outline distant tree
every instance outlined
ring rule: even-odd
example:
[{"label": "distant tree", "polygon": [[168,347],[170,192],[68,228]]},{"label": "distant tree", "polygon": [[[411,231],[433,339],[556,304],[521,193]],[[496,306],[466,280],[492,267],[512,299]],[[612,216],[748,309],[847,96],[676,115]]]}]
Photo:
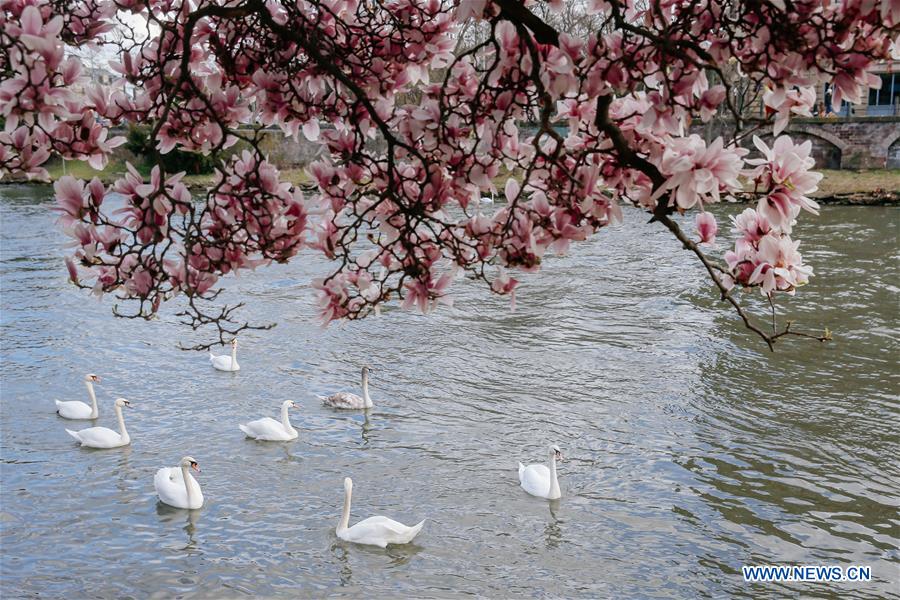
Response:
[{"label": "distant tree", "polygon": [[214,162],[210,154],[184,151],[177,149],[165,154],[158,154],[156,147],[156,141],[152,136],[152,131],[150,125],[140,125],[130,124],[127,130],[125,148],[136,156],[141,158],[143,162],[152,166],[158,161],[167,172],[183,171],[194,174],[205,174],[212,173],[214,166]]},{"label": "distant tree", "polygon": [[[0,0],[0,114],[7,119],[0,140],[0,168],[10,176],[45,177],[42,165],[54,153],[101,168],[122,138],[111,138],[97,118],[146,124],[158,155],[148,184],[134,170],[111,186],[64,177],[55,186],[64,228],[79,242],[70,267],[71,279],[99,294],[114,292],[135,302],[131,316],[149,318],[172,296],[186,295],[191,326],[216,325],[221,341],[245,327],[231,307],[208,309],[222,275],[293,257],[304,248],[315,249],[335,262],[334,272],[316,283],[324,320],[361,318],[392,298],[425,311],[446,298],[456,269],[464,269],[498,294],[513,294],[518,283],[510,271],[539,269],[546,252],[560,252],[621,217],[622,202],[643,208],[701,261],[722,297],[769,346],[792,330],[756,325],[741,305],[736,289],[757,287],[764,295],[791,294],[812,275],[790,235],[800,210],[817,211],[807,195],[817,187],[809,143],[798,145],[780,134],[792,114],[806,114],[814,100],[813,85],[832,83],[834,103],[857,101],[864,86],[878,84],[866,70],[896,50],[900,7],[896,1],[850,0],[594,0],[540,4],[509,0],[320,0]],[[762,90],[776,127],[773,148],[756,141],[762,157],[749,161],[735,139],[704,140],[688,133],[689,122],[723,113],[741,121],[732,72],[744,86]],[[283,181],[260,149],[263,128],[273,126],[324,145],[328,153],[309,168],[318,190],[308,197]],[[705,209],[747,185],[759,195],[758,204],[735,219],[736,244],[719,264],[700,249],[716,236],[717,222]],[[112,66],[132,87],[93,87],[81,96],[71,87],[80,77],[80,63],[65,52],[90,43],[116,52]],[[164,157],[175,151],[199,152],[214,159],[217,180],[200,200],[193,199]],[[473,207],[500,178],[503,201],[491,215]],[[671,215],[696,210],[696,238],[682,230]],[[126,197],[126,213],[109,212],[103,199],[111,189]],[[247,148],[235,156],[228,150],[240,140]]]}]

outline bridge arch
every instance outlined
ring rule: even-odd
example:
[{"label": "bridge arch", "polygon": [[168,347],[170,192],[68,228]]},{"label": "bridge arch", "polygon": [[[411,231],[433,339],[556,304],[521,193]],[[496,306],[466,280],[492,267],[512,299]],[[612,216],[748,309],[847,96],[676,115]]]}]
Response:
[{"label": "bridge arch", "polygon": [[890,142],[887,147],[886,156],[886,162],[885,164],[886,168],[896,169],[900,169],[900,132],[898,132]]},{"label": "bridge arch", "polygon": [[796,143],[808,140],[812,143],[812,156],[816,161],[816,167],[828,169],[841,169],[845,152],[848,148],[848,143],[833,133],[815,125],[799,123],[789,125],[785,132],[791,134]]}]

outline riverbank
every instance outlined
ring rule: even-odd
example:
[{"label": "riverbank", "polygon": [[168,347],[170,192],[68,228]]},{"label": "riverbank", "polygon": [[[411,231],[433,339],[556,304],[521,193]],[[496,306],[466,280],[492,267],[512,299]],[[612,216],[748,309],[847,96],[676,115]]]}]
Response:
[{"label": "riverbank", "polygon": [[877,170],[820,170],[823,175],[818,191],[812,196],[820,203],[833,204],[862,205],[900,205],[900,169],[881,169]]},{"label": "riverbank", "polygon": [[[858,170],[823,170],[823,178],[819,185],[819,189],[813,196],[816,201],[822,204],[855,205],[900,205],[900,169]],[[47,168],[52,182],[66,174],[85,179],[99,177],[104,183],[110,184],[125,173],[124,162],[111,162],[104,171],[96,172],[85,163],[78,161],[65,163],[65,173],[60,163]],[[281,170],[282,180],[303,187],[310,187],[314,184],[304,168],[287,168]],[[213,184],[214,174],[185,175],[184,181],[191,190],[200,191]],[[738,199],[748,202],[753,200],[749,194]],[[3,179],[0,183],[17,183]]]},{"label": "riverbank", "polygon": [[[111,184],[126,173],[125,161],[112,160],[103,171],[93,170],[87,163],[79,161],[67,161],[64,166],[60,163],[54,163],[47,167],[51,182],[55,181],[66,174],[85,179],[97,177],[105,184]],[[287,181],[295,185],[306,186],[312,184],[312,180],[303,168],[286,168],[280,170],[282,180]],[[183,179],[184,183],[193,190],[199,190],[213,185],[215,178],[214,172],[206,174],[186,174]],[[140,165],[134,166],[145,178],[149,177],[150,169]],[[0,180],[0,183],[40,183],[38,182],[29,182]]]}]

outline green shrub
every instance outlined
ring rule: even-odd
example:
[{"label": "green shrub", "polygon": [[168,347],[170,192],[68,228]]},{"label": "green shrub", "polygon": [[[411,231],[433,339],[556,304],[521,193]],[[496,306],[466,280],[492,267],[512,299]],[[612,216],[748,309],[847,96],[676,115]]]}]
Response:
[{"label": "green shrub", "polygon": [[[162,165],[167,173],[185,171],[189,174],[206,174],[213,172],[214,160],[211,156],[205,156],[199,153],[181,150],[176,148],[168,153],[160,156]],[[151,130],[149,126],[130,124],[127,132],[125,148],[143,161],[145,166],[152,167],[156,159],[155,144],[150,135]]]}]

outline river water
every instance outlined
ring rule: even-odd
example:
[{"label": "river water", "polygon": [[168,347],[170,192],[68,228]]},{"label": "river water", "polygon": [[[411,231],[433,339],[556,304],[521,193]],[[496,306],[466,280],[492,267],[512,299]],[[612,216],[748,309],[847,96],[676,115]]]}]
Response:
[{"label": "river water", "polygon": [[[229,298],[247,301],[246,315],[278,327],[241,336],[238,374],[213,371],[203,353],[181,352],[175,345],[200,340],[167,313],[154,323],[115,319],[109,298],[100,303],[68,284],[61,259],[65,238],[53,226],[49,188],[0,186],[2,318],[2,499],[0,503],[3,597],[425,597],[467,595],[498,597],[899,597],[900,469],[898,462],[898,208],[824,207],[819,218],[805,216],[796,233],[818,276],[796,297],[779,305],[805,329],[833,329],[833,344],[791,339],[770,353],[718,302],[700,268],[669,234],[632,209],[625,221],[548,263],[543,274],[525,277],[515,309],[467,279],[456,282],[454,306],[426,316],[393,308],[362,322],[320,328],[308,281],[329,267],[311,256],[227,281]],[[89,371],[101,375],[99,424],[115,427],[111,400],[124,395],[136,405],[126,416],[133,446],[104,452],[80,449],[63,429],[89,426],[55,416],[53,399],[84,399],[83,375]],[[380,549],[346,545],[335,537],[346,475],[355,478],[352,521],[382,513],[409,524],[429,519],[414,544]],[[872,583],[745,585],[739,568],[754,564],[868,565]],[[205,507],[189,512],[158,506],[152,482],[155,471],[189,453],[201,462]],[[517,486],[516,463],[544,461],[548,443],[558,443],[567,459],[559,466],[563,500],[550,502],[530,497]],[[301,435],[295,442],[267,444],[245,440],[237,424],[276,412],[285,398],[302,404],[292,417]],[[368,415],[323,409],[315,395],[358,387],[358,370],[369,363],[374,409]],[[718,210],[723,231],[725,215],[741,208],[725,205]]]}]

